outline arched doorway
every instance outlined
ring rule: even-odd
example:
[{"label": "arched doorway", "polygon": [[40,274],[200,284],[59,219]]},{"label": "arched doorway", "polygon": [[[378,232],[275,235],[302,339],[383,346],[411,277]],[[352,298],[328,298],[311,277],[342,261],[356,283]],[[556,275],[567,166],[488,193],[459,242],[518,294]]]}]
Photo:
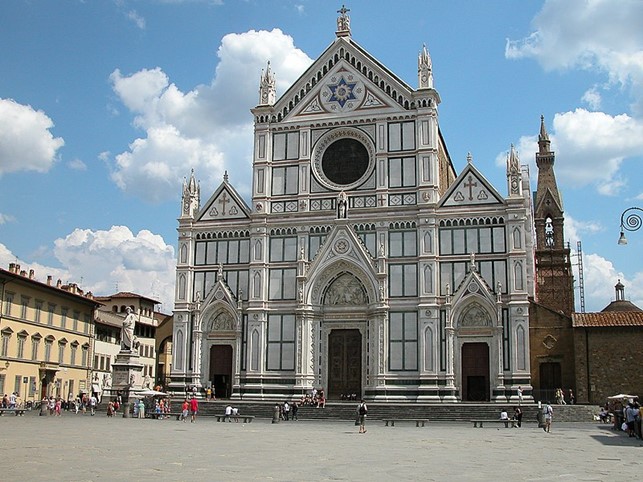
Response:
[{"label": "arched doorway", "polygon": [[230,398],[232,390],[232,378],[233,350],[231,345],[213,345],[210,350],[210,359],[209,380],[212,385],[214,395],[218,398]]},{"label": "arched doorway", "polygon": [[477,343],[463,343],[461,351],[462,365],[462,401],[471,401],[482,402],[490,400],[489,364],[489,347],[487,343],[481,342]]},{"label": "arched doorway", "polygon": [[361,332],[357,329],[333,329],[330,333],[328,339],[328,386],[327,397],[331,399],[339,399],[342,394],[345,395],[356,394],[359,398],[362,392],[361,373],[362,345]]}]

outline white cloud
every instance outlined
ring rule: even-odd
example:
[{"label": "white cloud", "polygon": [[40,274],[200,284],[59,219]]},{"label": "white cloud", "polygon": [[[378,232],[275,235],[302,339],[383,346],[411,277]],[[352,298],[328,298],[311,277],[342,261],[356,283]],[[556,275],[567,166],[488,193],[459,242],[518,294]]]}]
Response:
[{"label": "white cloud", "polygon": [[67,163],[68,167],[73,170],[82,171],[86,171],[87,169],[87,165],[81,160],[77,158],[75,158]]},{"label": "white cloud", "polygon": [[15,221],[15,219],[13,216],[1,213],[0,214],[0,225],[6,224],[6,223]]},{"label": "white cloud", "polygon": [[557,172],[564,181],[571,185],[581,186],[589,184],[610,184],[614,189],[605,194],[614,194],[623,183],[618,177],[619,168],[624,159],[639,156],[643,150],[643,121],[624,114],[613,116],[600,112],[591,112],[579,108],[574,111],[555,115],[553,125],[555,134],[552,138],[552,144],[556,146],[557,158],[564,160],[557,166]]},{"label": "white cloud", "polygon": [[162,301],[164,312],[169,312],[173,309],[175,260],[174,249],[171,245],[167,245],[161,237],[143,229],[136,236],[126,226],[113,226],[109,231],[82,229],[77,229],[64,238],[60,238],[55,241],[54,255],[76,280],[83,278],[83,289],[90,289],[96,294],[112,294],[118,285],[118,291],[131,291]]},{"label": "white cloud", "polygon": [[618,2],[611,0],[547,0],[542,9],[532,21],[535,31],[525,38],[518,40],[507,40],[505,53],[506,57],[515,59],[531,57],[537,59],[546,70],[578,68],[603,72],[607,75],[609,81],[630,88],[635,100],[635,111],[643,114],[643,93],[640,88],[643,83],[643,30],[639,27],[643,14],[643,2],[636,0],[622,0]]},{"label": "white cloud", "polygon": [[145,135],[130,142],[129,150],[114,156],[112,178],[121,189],[153,202],[176,198],[179,194],[183,177],[193,168],[201,179],[203,192],[211,191],[221,182],[224,170],[229,170],[231,182],[242,192],[248,188],[253,144],[253,118],[249,110],[257,104],[260,73],[269,60],[276,75],[278,93],[291,85],[312,61],[308,56],[294,46],[292,38],[275,29],[271,31],[251,31],[240,34],[228,34],[222,40],[217,53],[219,59],[214,78],[209,85],[199,85],[189,92],[182,92],[159,67],[152,69],[143,69],[130,75],[124,75],[117,69],[110,76],[114,91],[124,105],[134,116],[133,125],[145,131]]},{"label": "white cloud", "polygon": [[63,139],[54,137],[50,131],[54,124],[50,118],[43,112],[34,110],[31,106],[20,104],[11,99],[0,99],[0,176],[4,173],[14,172],[22,170],[31,170],[39,172],[47,172],[52,166],[56,159],[57,152],[64,144]]},{"label": "white cloud", "polygon": [[636,273],[632,279],[626,278],[623,273],[618,272],[610,261],[597,254],[590,254],[583,257],[583,276],[585,284],[584,288],[586,304],[586,310],[590,312],[600,311],[607,306],[610,302],[615,300],[615,286],[620,278],[625,287],[625,298],[641,308],[643,308],[643,272]]},{"label": "white cloud", "polygon": [[6,269],[9,263],[18,262],[24,270],[34,269],[36,279],[45,282],[47,275],[52,275],[54,280],[61,279],[63,283],[76,282],[83,291],[91,291],[96,295],[109,295],[119,291],[129,291],[161,301],[163,313],[172,313],[174,299],[175,257],[174,248],[164,242],[160,236],[143,229],[135,235],[125,226],[114,226],[106,231],[102,230],[76,229],[66,237],[57,239],[54,243],[54,255],[62,267],[58,268],[17,259],[6,247],[0,243],[0,265]]},{"label": "white cloud", "polygon": [[144,18],[139,15],[136,11],[137,10],[132,10],[126,13],[128,19],[134,22],[138,29],[144,30],[146,26],[146,22]]},{"label": "white cloud", "polygon": [[[621,166],[625,159],[640,156],[643,151],[643,121],[624,114],[614,116],[601,112],[592,112],[579,108],[573,111],[556,114],[550,134],[551,148],[556,154],[556,174],[559,184],[574,187],[592,186],[602,195],[617,195],[627,183],[620,175]],[[538,136],[523,136],[517,141],[516,148],[522,163],[528,163],[533,176],[537,173],[534,153],[538,152]],[[496,158],[496,165],[505,166],[506,153],[500,153]]]},{"label": "white cloud", "polygon": [[586,91],[582,97],[581,100],[587,104],[592,110],[596,110],[600,109],[602,99],[601,95],[596,86]]},{"label": "white cloud", "polygon": [[583,221],[577,220],[568,214],[565,214],[564,235],[565,239],[574,244],[579,240],[582,240],[584,234],[591,235],[601,232],[605,229],[599,221]]},{"label": "white cloud", "polygon": [[581,109],[555,114],[551,136],[552,145],[557,155],[557,174],[562,184],[578,187],[593,185],[599,194],[612,196],[621,193],[628,182],[620,173],[623,162],[636,158],[639,163],[643,145],[643,31],[640,27],[640,21],[643,16],[643,2],[636,0],[547,0],[532,22],[534,31],[523,39],[507,41],[505,55],[509,59],[534,58],[547,70],[565,70],[580,69],[590,71],[606,77],[606,83],[589,87],[580,99],[593,110],[600,109],[607,91],[629,92],[633,101],[631,112],[617,115]]}]

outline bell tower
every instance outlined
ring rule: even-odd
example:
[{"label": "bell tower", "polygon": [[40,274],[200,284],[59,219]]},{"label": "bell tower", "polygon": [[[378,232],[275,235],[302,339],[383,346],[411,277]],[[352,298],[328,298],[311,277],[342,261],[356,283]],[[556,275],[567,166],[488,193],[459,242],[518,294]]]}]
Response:
[{"label": "bell tower", "polygon": [[534,221],[536,233],[536,301],[556,311],[561,311],[569,316],[574,310],[573,274],[571,264],[569,244],[564,241],[564,211],[554,172],[555,154],[551,149],[549,137],[544,124],[544,117],[542,116],[538,143],[539,149],[536,155],[536,163],[538,170],[537,190],[535,196]]}]

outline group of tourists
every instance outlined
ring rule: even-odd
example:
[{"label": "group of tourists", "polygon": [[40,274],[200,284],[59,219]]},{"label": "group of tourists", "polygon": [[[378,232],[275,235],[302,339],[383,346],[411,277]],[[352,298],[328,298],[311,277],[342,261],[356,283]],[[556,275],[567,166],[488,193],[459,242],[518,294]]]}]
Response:
[{"label": "group of tourists", "polygon": [[507,410],[503,408],[500,414],[500,419],[506,422],[505,424],[506,428],[511,421],[512,425],[512,428],[521,428],[522,424],[523,413],[521,408],[522,407],[518,406],[514,408],[514,412],[512,417],[510,418]]},{"label": "group of tourists", "polygon": [[190,399],[186,398],[184,400],[181,407],[181,412],[180,419],[184,422],[186,422],[189,415],[191,423],[195,423],[197,418],[198,412],[198,400],[194,394]]},{"label": "group of tourists", "polygon": [[298,419],[298,413],[299,407],[298,402],[294,401],[290,403],[287,401],[280,405],[278,403],[275,409],[279,408],[279,418],[282,420],[287,421],[291,420],[296,422]]},{"label": "group of tourists", "polygon": [[556,404],[561,405],[565,405],[569,402],[570,405],[574,405],[576,400],[575,401],[575,396],[571,387],[566,395],[564,388],[557,388],[555,394]]},{"label": "group of tourists", "polygon": [[325,408],[326,403],[326,399],[325,394],[323,388],[318,389],[314,387],[310,392],[302,396],[299,402],[300,406],[313,406],[317,408]]},{"label": "group of tourists", "polygon": [[18,393],[13,391],[10,395],[4,394],[1,404],[1,408],[6,408],[10,409],[21,408],[21,401]]}]

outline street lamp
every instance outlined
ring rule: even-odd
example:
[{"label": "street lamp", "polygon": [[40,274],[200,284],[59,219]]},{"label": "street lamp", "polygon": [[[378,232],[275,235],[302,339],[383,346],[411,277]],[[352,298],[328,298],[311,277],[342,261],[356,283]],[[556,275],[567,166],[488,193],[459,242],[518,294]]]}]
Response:
[{"label": "street lamp", "polygon": [[630,207],[624,211],[621,215],[620,226],[620,235],[618,241],[618,245],[627,245],[628,242],[625,236],[625,231],[636,231],[640,229],[643,221],[640,214],[636,212],[629,212],[632,211],[638,211],[643,212],[643,209],[639,207]]}]

